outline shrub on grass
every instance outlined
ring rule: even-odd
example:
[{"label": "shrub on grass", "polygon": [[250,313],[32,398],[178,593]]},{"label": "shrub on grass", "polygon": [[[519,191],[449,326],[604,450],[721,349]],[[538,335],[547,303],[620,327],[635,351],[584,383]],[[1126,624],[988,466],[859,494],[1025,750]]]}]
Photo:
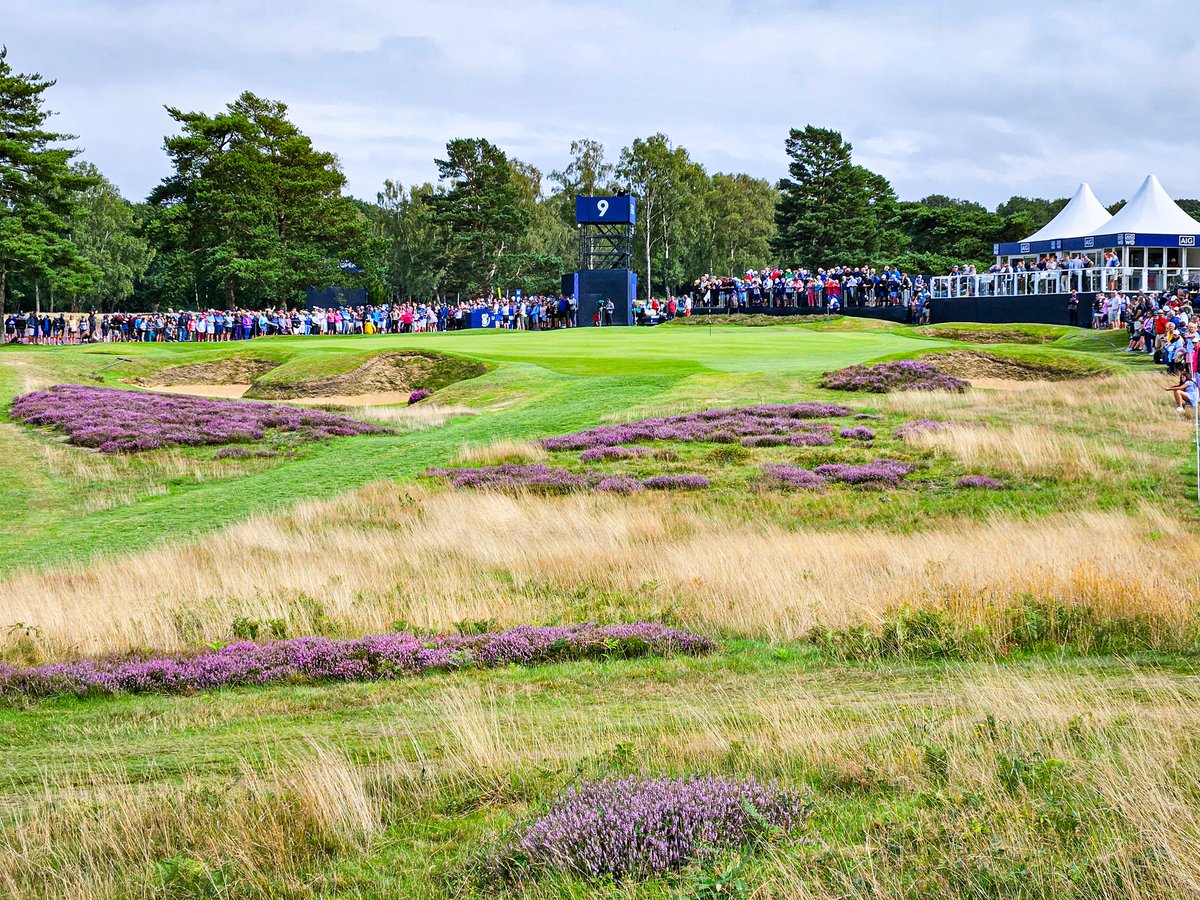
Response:
[{"label": "shrub on grass", "polygon": [[696,490],[710,487],[709,479],[703,476],[686,474],[653,476],[643,481],[645,487],[656,490]]},{"label": "shrub on grass", "polygon": [[821,475],[806,469],[779,463],[768,463],[763,465],[762,471],[768,482],[775,486],[780,486],[788,489],[805,490],[823,490],[826,484],[826,479]]},{"label": "shrub on grass", "polygon": [[648,455],[654,451],[650,448],[638,446],[638,447],[609,446],[593,448],[585,451],[580,455],[580,462],[591,463],[617,459],[630,458]]},{"label": "shrub on grass", "polygon": [[652,441],[707,442],[737,443],[743,437],[821,430],[816,424],[804,420],[815,418],[830,418],[850,415],[851,411],[845,407],[827,403],[802,402],[789,404],[765,404],[747,407],[714,409],[685,415],[649,418],[621,424],[602,426],[570,434],[543,439],[542,444],[547,450],[581,450]]},{"label": "shrub on grass", "polygon": [[385,433],[387,429],[328,412],[266,403],[212,399],[66,384],[26,394],[14,399],[10,412],[13,418],[30,425],[51,427],[65,433],[69,443],[109,453],[130,453],[172,446],[193,446],[262,441],[268,432],[289,432],[309,441],[338,436]]},{"label": "shrub on grass", "polygon": [[499,632],[433,636],[393,633],[346,640],[317,637],[304,637],[261,644],[244,641],[196,654],[175,654],[124,659],[102,658],[24,668],[0,665],[0,696],[48,696],[56,694],[186,693],[217,688],[291,682],[314,682],[392,679],[428,671],[522,665],[591,658],[618,658],[673,654],[700,654],[712,651],[717,645],[708,638],[655,623],[640,622],[631,624],[540,627],[522,626]]},{"label": "shrub on grass", "polygon": [[874,440],[876,436],[875,431],[864,426],[858,426],[853,428],[843,429],[839,432],[841,437],[847,439],[870,441]]},{"label": "shrub on grass", "polygon": [[1004,484],[995,479],[985,476],[965,476],[957,480],[956,487],[962,489],[977,489],[1000,490],[1004,488]]},{"label": "shrub on grass", "polygon": [[814,471],[827,479],[851,485],[895,486],[915,468],[910,464],[893,460],[879,459],[866,464],[825,464],[816,467]]},{"label": "shrub on grass", "polygon": [[825,373],[820,384],[826,389],[846,391],[884,393],[902,390],[940,390],[962,392],[970,385],[967,381],[943,372],[933,365],[925,362],[905,360],[867,365],[857,365]]},{"label": "shrub on grass", "polygon": [[432,391],[423,388],[411,392],[408,398],[407,405],[413,405],[425,399],[431,395]]},{"label": "shrub on grass", "polygon": [[448,478],[454,487],[493,488],[512,490],[525,489],[542,493],[564,493],[591,488],[591,481],[585,476],[576,474],[562,468],[537,463],[458,468],[431,468],[425,473],[430,476]]},{"label": "shrub on grass", "polygon": [[619,777],[568,789],[548,810],[525,828],[501,854],[500,868],[511,878],[520,875],[523,867],[535,872],[564,872],[592,880],[648,876],[678,870],[719,850],[751,847],[764,842],[774,833],[792,832],[803,824],[811,811],[801,798],[772,784],[763,784],[751,778],[737,780],[708,776],[673,778]]},{"label": "shrub on grass", "polygon": [[615,474],[602,477],[595,486],[596,492],[623,494],[630,494],[644,490],[644,485],[636,479],[625,475]]}]

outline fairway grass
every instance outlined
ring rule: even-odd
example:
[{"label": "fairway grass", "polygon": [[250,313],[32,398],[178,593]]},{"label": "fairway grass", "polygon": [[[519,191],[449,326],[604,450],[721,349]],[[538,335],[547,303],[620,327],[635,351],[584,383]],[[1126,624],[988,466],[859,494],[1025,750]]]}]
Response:
[{"label": "fairway grass", "polygon": [[[395,432],[298,445],[276,458],[216,459],[210,447],[109,456],[70,446],[50,432],[0,420],[0,663],[21,666],[92,655],[198,650],[255,632],[350,637],[398,629],[454,633],[519,625],[656,620],[719,640],[715,654],[467,670],[368,683],[294,683],[175,696],[8,698],[0,706],[0,897],[40,898],[701,898],[717,870],[744,884],[730,898],[1162,900],[1200,895],[1200,580],[1191,429],[1164,400],[1166,378],[1116,351],[1111,335],[1026,326],[948,326],[941,331],[836,318],[774,327],[692,324],[685,327],[256,340],[247,344],[0,348],[0,397],[64,382],[134,388],[165,368],[249,356],[298,382],[347,373],[378,354],[420,350],[481,366],[417,405],[340,408]],[[803,793],[814,813],[802,829],[661,878],[602,884],[495,862],[510,837],[566,788],[609,775],[749,775]],[[643,417],[799,399],[847,404],[877,436],[819,448],[671,443],[663,453],[594,464],[603,474],[703,474],[712,487],[692,493],[546,495],[448,488],[428,467],[535,463],[584,472],[578,452],[546,450],[539,438]],[[820,374],[849,364],[977,351],[1021,365],[1053,365],[1074,377],[946,392],[864,395],[820,390]],[[892,490],[829,486],[819,493],[763,488],[763,464],[865,463],[879,457],[906,460],[916,471]],[[895,429],[922,418],[962,424],[901,439]],[[959,490],[957,479],[975,474],[1001,482],[1001,490]]]}]

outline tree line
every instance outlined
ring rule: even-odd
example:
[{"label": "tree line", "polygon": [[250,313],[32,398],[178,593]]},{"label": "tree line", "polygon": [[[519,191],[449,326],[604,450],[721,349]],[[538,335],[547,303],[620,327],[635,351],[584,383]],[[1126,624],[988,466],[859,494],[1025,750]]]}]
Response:
[{"label": "tree line", "polygon": [[810,126],[787,135],[788,175],[776,184],[743,173],[711,173],[662,133],[636,139],[613,157],[594,139],[572,142],[563,168],[544,173],[483,138],[452,138],[437,163],[438,181],[406,186],[390,179],[372,200],[351,197],[337,156],[319,148],[290,120],[286,104],[246,92],[214,114],[166,107],[176,131],[163,140],[171,171],[143,202],[131,202],[70,144],[77,137],[51,130],[45,94],[55,81],[14,71],[0,49],[0,314],[10,309],[249,308],[299,304],[307,286],[363,287],[374,301],[471,297],[520,288],[527,293],[557,293],[562,273],[573,270],[578,253],[573,197],[627,191],[639,200],[632,262],[644,291],[662,294],[706,274],[730,275],[765,266],[898,265],[907,271],[935,274],[965,262],[986,263],[994,242],[1021,239],[1051,219],[1067,200],[1014,197],[994,209],[942,195],[901,202],[886,178],[854,163],[851,146],[836,131]]}]

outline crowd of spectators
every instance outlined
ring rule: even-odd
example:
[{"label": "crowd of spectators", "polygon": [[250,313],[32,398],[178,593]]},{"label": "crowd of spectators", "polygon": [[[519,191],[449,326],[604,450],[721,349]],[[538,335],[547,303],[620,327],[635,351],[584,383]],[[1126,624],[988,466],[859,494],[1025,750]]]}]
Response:
[{"label": "crowd of spectators", "polygon": [[930,292],[922,275],[911,276],[897,267],[884,266],[882,271],[868,266],[838,266],[828,269],[781,268],[775,266],[746,272],[744,276],[725,277],[705,275],[693,284],[693,298],[697,306],[723,308],[735,312],[750,307],[774,309],[807,308],[834,312],[845,307],[875,307],[898,306],[910,310],[912,319],[920,322],[925,315]]},{"label": "crowd of spectators", "polygon": [[331,335],[442,332],[477,327],[539,331],[575,326],[577,308],[573,296],[533,296],[526,298],[489,298],[458,302],[411,303],[302,309],[226,310],[178,311],[131,313],[39,314],[22,312],[10,314],[4,320],[5,340],[10,343],[63,344],[133,341],[138,342],[218,342],[244,340],[276,335]]}]

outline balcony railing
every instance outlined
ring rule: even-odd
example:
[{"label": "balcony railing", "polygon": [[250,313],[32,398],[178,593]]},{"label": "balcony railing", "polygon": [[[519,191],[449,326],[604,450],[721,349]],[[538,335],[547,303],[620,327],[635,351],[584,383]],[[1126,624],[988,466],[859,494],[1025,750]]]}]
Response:
[{"label": "balcony railing", "polygon": [[931,295],[938,299],[976,297],[1026,296],[1067,293],[1074,289],[1081,293],[1108,292],[1120,291],[1124,293],[1162,292],[1193,274],[1188,268],[1136,267],[1094,267],[1079,269],[1065,269],[1008,273],[937,276],[931,279]]}]

